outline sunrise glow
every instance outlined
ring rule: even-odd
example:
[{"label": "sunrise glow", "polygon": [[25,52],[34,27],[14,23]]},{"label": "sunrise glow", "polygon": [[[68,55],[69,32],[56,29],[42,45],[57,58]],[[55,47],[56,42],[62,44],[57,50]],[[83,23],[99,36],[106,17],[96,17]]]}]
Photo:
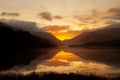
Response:
[{"label": "sunrise glow", "polygon": [[57,33],[59,34],[55,33],[57,34],[53,34],[56,38],[62,41],[69,39],[71,39],[75,37],[75,35],[62,33]]},{"label": "sunrise glow", "polygon": [[120,80],[120,34],[120,18],[120,0],[0,0],[0,80],[24,80],[28,79],[35,80],[77,80],[81,79],[82,80]]},{"label": "sunrise glow", "polygon": [[[0,5],[1,9],[0,10],[0,18],[3,19],[10,19],[26,21],[35,22],[33,23],[40,24],[37,26],[38,28],[37,32],[41,30],[41,29],[47,32],[49,32],[53,34],[56,38],[62,41],[66,39],[70,39],[75,37],[75,36],[79,35],[81,30],[90,29],[100,28],[106,25],[112,24],[109,22],[112,21],[116,21],[114,20],[115,18],[113,17],[119,13],[119,7],[118,9],[119,4],[118,0],[79,0],[73,1],[75,0],[52,0],[54,1],[48,0],[49,1],[41,0],[37,0],[35,1],[31,0],[27,1],[21,0],[12,0],[10,4],[9,0],[1,0]],[[25,4],[26,3],[28,4]]]}]

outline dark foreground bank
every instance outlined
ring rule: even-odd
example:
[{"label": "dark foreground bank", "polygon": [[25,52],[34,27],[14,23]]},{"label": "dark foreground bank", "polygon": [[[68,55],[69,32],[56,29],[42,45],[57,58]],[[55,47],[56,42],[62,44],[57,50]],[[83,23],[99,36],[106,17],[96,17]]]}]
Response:
[{"label": "dark foreground bank", "polygon": [[100,77],[92,75],[87,76],[87,75],[73,74],[74,73],[68,74],[63,74],[49,73],[43,73],[40,75],[41,74],[32,73],[28,75],[23,76],[25,75],[17,74],[7,74],[5,75],[1,74],[0,76],[0,80],[120,80],[120,76],[118,77],[112,78],[108,77],[110,78],[106,77]]}]

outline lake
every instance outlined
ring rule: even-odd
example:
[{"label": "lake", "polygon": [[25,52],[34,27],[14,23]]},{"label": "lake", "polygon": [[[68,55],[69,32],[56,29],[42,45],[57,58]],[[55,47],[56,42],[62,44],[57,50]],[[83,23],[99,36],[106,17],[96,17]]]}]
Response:
[{"label": "lake", "polygon": [[[8,73],[12,72],[17,73],[21,73],[25,75],[30,73],[33,72],[40,73],[44,72],[48,73],[50,72],[61,73],[59,74],[64,73],[68,74],[70,73],[74,73],[87,75],[92,74],[99,76],[113,76],[120,75],[120,49],[91,49],[81,48],[63,47],[58,47],[60,48],[41,49],[36,49],[28,51],[22,51],[18,53],[20,54],[15,54],[15,55],[9,56],[12,61],[11,62],[13,65],[8,68],[10,69],[3,70],[0,72],[4,73]],[[10,64],[10,60],[8,59],[9,64]],[[19,63],[19,64],[16,63],[20,62]],[[17,55],[17,57],[15,56],[16,55]],[[14,58],[13,60],[11,59]]]}]

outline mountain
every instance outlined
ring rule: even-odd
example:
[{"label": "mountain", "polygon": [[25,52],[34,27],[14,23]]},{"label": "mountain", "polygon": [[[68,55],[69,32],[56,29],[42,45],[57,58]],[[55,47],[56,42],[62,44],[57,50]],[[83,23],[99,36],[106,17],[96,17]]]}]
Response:
[{"label": "mountain", "polygon": [[[113,48],[120,48],[120,39],[116,40],[112,40],[108,41],[94,42],[88,42],[84,44],[80,45],[88,48],[108,48],[106,47]],[[72,45],[70,46],[76,47],[79,45]]]},{"label": "mountain", "polygon": [[[15,28],[16,28],[16,27],[25,31],[29,31],[31,34],[36,36],[39,37],[49,40],[50,42],[56,45],[62,45],[60,40],[59,40],[51,34],[47,32],[44,31],[37,26],[37,23],[28,21],[12,20],[11,19],[9,20],[3,19],[5,20],[1,19],[3,20],[0,20],[1,21]],[[39,28],[39,29],[38,30],[38,28]]]},{"label": "mountain", "polygon": [[50,33],[46,32],[41,32],[43,31],[39,32],[34,32],[33,35],[35,35],[39,37],[44,38],[48,40],[50,40],[50,42],[58,46],[62,45],[61,41],[59,40],[54,36]]},{"label": "mountain", "polygon": [[78,36],[70,40],[66,40],[65,39],[64,44],[69,45],[89,45],[87,44],[91,45],[89,44],[93,45],[92,44],[97,46],[98,45],[99,47],[100,44],[104,46],[105,44],[106,46],[108,42],[108,46],[111,42],[111,47],[113,43],[115,46],[117,40],[117,44],[119,40],[120,42],[120,36],[117,34],[120,34],[120,23],[118,26],[118,23],[115,27],[115,25],[111,25],[106,27],[94,30],[91,30],[84,32]]},{"label": "mountain", "polygon": [[5,50],[10,49],[17,50],[21,49],[19,50],[23,49],[27,49],[40,48],[45,48],[52,47],[57,46],[49,41],[49,40],[39,37],[33,35],[27,31],[23,31],[23,30],[17,28],[13,28],[13,27],[8,25],[1,22],[0,23],[0,50],[4,50],[5,48]]}]

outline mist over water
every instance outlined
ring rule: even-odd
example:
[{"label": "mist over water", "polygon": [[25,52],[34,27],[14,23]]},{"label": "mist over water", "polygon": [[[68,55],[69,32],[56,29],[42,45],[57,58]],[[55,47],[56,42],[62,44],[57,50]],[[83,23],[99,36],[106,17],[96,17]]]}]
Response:
[{"label": "mist over water", "polygon": [[[40,73],[44,72],[48,73],[50,72],[61,73],[59,74],[64,73],[68,74],[71,73],[83,74],[87,75],[92,74],[100,76],[113,76],[120,75],[120,62],[119,58],[120,54],[119,55],[120,51],[119,49],[92,49],[78,48],[60,47],[61,48],[47,49],[38,49],[32,50],[32,55],[36,55],[37,53],[37,57],[36,58],[31,60],[29,64],[25,65],[23,64],[19,65],[15,65],[11,68],[7,70],[3,71],[0,72],[3,73],[20,73],[25,75],[29,74],[33,72]],[[30,50],[29,52],[31,52]]]}]

